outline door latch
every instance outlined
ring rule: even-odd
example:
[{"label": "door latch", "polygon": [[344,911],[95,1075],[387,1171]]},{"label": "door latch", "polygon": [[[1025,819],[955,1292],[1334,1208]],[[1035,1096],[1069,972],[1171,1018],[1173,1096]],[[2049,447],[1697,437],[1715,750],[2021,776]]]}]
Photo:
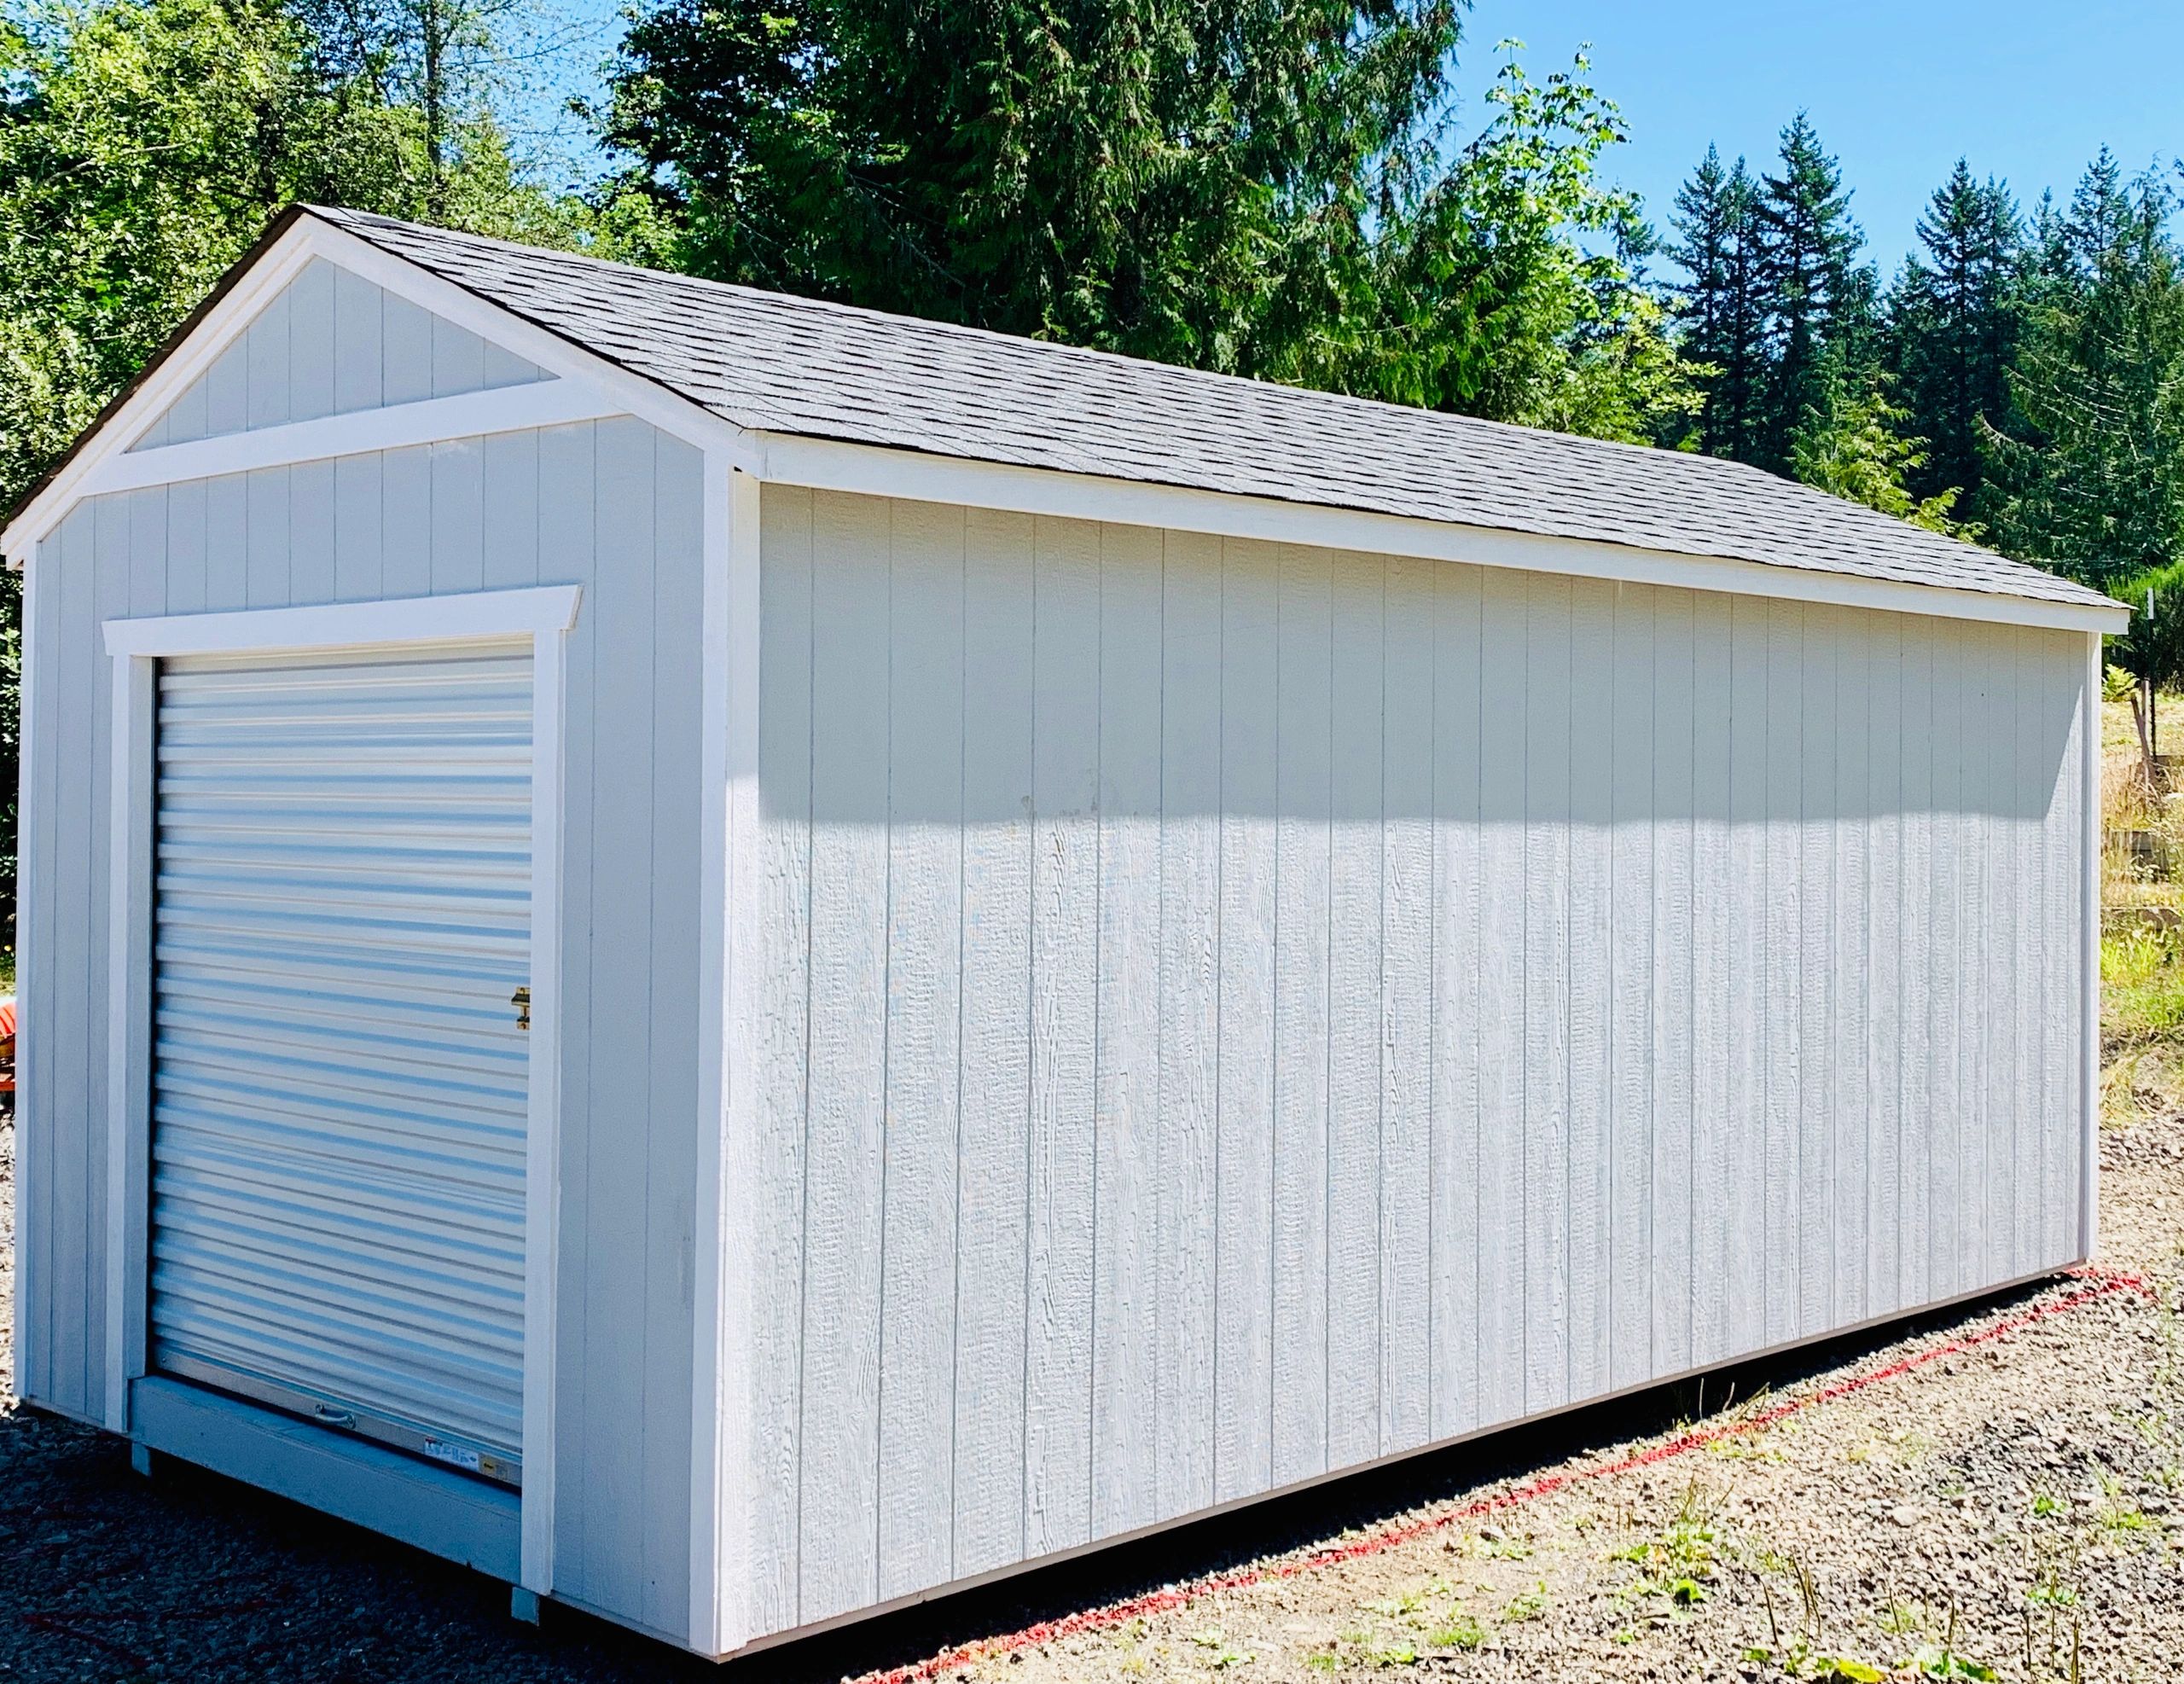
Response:
[{"label": "door latch", "polygon": [[517,988],[510,997],[510,1002],[517,1009],[517,1026],[520,1031],[527,1031],[531,1026],[531,990],[526,985]]}]

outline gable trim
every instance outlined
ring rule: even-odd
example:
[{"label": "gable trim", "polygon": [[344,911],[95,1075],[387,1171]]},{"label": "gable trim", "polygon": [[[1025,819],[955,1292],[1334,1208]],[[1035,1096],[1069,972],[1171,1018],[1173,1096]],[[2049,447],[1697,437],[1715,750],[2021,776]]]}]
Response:
[{"label": "gable trim", "polygon": [[627,413],[624,406],[579,378],[560,378],[354,411],[160,447],[123,451],[105,456],[85,477],[79,497],[464,438],[575,423]]},{"label": "gable trim", "polygon": [[[689,400],[313,215],[306,206],[294,206],[276,219],[253,253],[242,258],[130,386],[125,388],[18,507],[0,531],[0,557],[19,570],[79,500],[121,485],[94,481],[116,457],[131,455],[147,462],[192,444],[131,451],[146,433],[315,258],[323,258],[536,364],[547,374],[588,385],[595,401],[613,401],[606,414],[629,414],[700,448],[733,444],[740,430]],[[315,421],[194,443],[235,443],[320,424]],[[373,409],[322,419],[349,423],[389,412]],[[435,435],[457,438],[479,431],[471,427]]]}]

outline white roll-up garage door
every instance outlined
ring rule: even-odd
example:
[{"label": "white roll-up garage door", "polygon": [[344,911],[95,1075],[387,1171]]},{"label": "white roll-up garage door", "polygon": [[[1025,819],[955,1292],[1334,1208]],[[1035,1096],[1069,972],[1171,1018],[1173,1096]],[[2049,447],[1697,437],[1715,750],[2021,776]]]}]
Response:
[{"label": "white roll-up garage door", "polygon": [[520,1481],[531,878],[531,664],[527,643],[334,655],[194,658],[165,662],[159,681],[150,1327],[152,1366],[501,1478]]}]

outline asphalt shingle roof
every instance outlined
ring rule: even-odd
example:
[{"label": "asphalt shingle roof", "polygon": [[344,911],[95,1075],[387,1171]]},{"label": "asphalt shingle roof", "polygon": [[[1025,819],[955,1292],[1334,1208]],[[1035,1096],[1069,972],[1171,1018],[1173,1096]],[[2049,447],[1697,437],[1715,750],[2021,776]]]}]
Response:
[{"label": "asphalt shingle roof", "polygon": [[1228,376],[525,247],[351,212],[314,209],[318,217],[746,428],[1664,551],[2058,602],[2113,603],[2082,585],[1751,467],[1711,457],[1624,445]]}]

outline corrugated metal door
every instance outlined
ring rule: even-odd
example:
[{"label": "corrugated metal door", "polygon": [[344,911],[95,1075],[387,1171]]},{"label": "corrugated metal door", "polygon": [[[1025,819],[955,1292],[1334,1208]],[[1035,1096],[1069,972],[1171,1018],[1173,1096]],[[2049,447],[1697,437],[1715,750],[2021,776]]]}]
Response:
[{"label": "corrugated metal door", "polygon": [[524,1304],[532,674],[528,642],[337,655],[195,658],[166,662],[159,682],[150,1327],[154,1368],[282,1407],[511,1482],[520,1480]]}]

